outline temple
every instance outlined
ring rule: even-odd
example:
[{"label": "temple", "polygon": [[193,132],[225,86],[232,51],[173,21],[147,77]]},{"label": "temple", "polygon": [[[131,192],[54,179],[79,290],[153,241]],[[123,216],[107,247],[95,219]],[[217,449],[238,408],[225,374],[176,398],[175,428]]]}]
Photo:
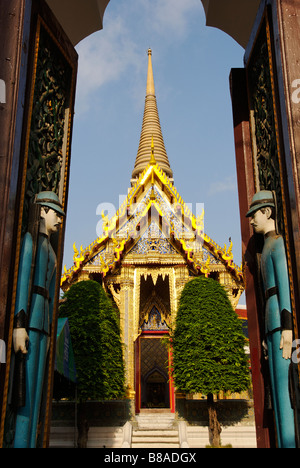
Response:
[{"label": "temple", "polygon": [[103,234],[79,253],[74,243],[74,264],[68,271],[65,267],[60,286],[66,292],[74,282],[90,279],[99,281],[114,300],[119,310],[125,363],[128,394],[137,414],[143,408],[169,408],[171,412],[175,411],[176,394],[168,370],[170,359],[167,349],[162,343],[161,338],[168,335],[174,323],[181,292],[187,281],[196,276],[203,275],[213,278],[224,286],[235,310],[244,289],[242,268],[233,263],[232,242],[222,247],[212,240],[204,231],[204,209],[194,215],[184,202],[175,187],[171,168],[164,143],[159,117],[153,76],[152,53],[149,48],[147,83],[143,122],[138,150],[132,173],[131,184],[127,197],[114,216],[109,220],[103,212]]}]

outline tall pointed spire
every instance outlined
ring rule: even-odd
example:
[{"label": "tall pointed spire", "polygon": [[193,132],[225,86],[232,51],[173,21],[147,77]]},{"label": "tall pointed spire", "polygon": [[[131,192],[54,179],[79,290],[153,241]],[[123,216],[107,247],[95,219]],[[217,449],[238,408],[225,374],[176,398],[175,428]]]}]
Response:
[{"label": "tall pointed spire", "polygon": [[152,58],[152,53],[151,49],[148,49],[148,67],[147,80],[146,97],[147,95],[151,95],[155,96],[155,90],[153,72],[152,61],[151,56]]},{"label": "tall pointed spire", "polygon": [[151,49],[148,49],[148,65],[147,82],[145,104],[142,128],[139,145],[134,168],[132,174],[132,179],[135,179],[146,167],[149,164],[152,152],[152,147],[154,146],[155,159],[158,164],[171,179],[173,175],[169,162],[165,147],[161,129],[155,92],[152,63],[152,53]]}]

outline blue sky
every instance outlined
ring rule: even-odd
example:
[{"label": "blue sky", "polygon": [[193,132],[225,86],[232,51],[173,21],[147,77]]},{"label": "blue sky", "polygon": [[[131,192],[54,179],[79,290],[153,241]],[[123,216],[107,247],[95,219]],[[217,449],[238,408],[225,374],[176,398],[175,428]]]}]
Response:
[{"label": "blue sky", "polygon": [[96,211],[99,204],[110,203],[118,210],[119,198],[127,194],[138,148],[143,116],[148,61],[147,50],[152,48],[152,59],[158,108],[165,145],[174,177],[174,184],[185,202],[191,204],[194,212],[198,203],[205,203],[205,232],[220,245],[228,244],[229,236],[233,241],[234,262],[241,265],[241,242],[229,78],[231,68],[243,67],[243,49],[230,37],[217,29],[206,26],[201,0],[111,0],[105,12],[103,29],[87,38],[78,44],[79,64],[72,146],[68,210],[63,264],[69,268],[72,264],[74,241],[77,248],[85,247],[97,237],[96,229],[101,217]]}]

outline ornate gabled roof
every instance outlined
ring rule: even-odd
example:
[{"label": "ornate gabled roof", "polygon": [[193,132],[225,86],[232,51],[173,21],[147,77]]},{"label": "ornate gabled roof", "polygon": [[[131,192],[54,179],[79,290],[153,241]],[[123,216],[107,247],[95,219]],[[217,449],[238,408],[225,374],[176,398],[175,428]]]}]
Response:
[{"label": "ornate gabled roof", "polygon": [[164,241],[168,241],[171,249],[182,256],[190,269],[195,275],[200,274],[208,275],[213,265],[220,262],[239,284],[243,286],[243,276],[242,269],[233,263],[232,245],[221,247],[203,232],[203,220],[204,212],[196,218],[182,199],[172,182],[154,159],[154,152],[152,147],[152,159],[128,193],[127,197],[117,212],[110,220],[103,216],[103,234],[99,237],[85,249],[78,252],[74,244],[74,264],[69,270],[65,270],[61,280],[61,287],[66,290],[78,277],[82,271],[93,265],[97,265],[97,270],[104,277],[115,272],[120,266],[125,255],[138,255],[137,247],[139,241],[154,222],[161,233],[154,235],[155,240],[164,237]]},{"label": "ornate gabled roof", "polygon": [[162,134],[156,99],[152,63],[152,52],[150,48],[148,51],[148,68],[146,94],[142,127],[139,145],[134,167],[132,174],[132,179],[136,179],[146,167],[149,162],[151,143],[152,138],[153,138],[155,149],[155,154],[156,160],[160,166],[171,179],[173,175],[169,162]]}]

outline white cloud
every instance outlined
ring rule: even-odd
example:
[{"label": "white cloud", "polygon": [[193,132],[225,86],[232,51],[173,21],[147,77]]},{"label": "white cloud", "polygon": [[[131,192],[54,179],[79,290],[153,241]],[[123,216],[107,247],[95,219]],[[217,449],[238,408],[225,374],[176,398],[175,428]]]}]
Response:
[{"label": "white cloud", "polygon": [[188,29],[188,24],[192,14],[197,13],[201,10],[201,3],[197,0],[151,0],[147,2],[150,6],[153,14],[152,25],[154,29],[164,36],[171,32],[176,32],[177,38],[180,38],[185,35]]},{"label": "white cloud", "polygon": [[142,0],[131,0],[130,4],[125,3],[107,8],[104,19],[104,28],[82,41],[77,47],[79,58],[76,104],[76,113],[80,114],[88,110],[94,94],[104,85],[112,81],[120,80],[129,69],[137,78],[139,74],[141,65],[145,66],[145,54],[148,47],[155,47],[154,43],[159,45],[161,58],[166,52],[166,48],[175,41],[182,40],[188,30],[188,24],[194,12],[201,12],[201,2],[197,0]]},{"label": "white cloud", "polygon": [[208,190],[208,194],[211,195],[215,195],[221,193],[228,192],[237,191],[237,184],[236,177],[234,176],[229,176],[220,181],[213,182],[210,186]]},{"label": "white cloud", "polygon": [[92,96],[99,88],[108,82],[118,80],[128,67],[137,66],[138,62],[136,45],[131,39],[130,34],[126,27],[121,17],[110,18],[104,34],[103,30],[94,34],[80,43],[77,47],[77,51],[79,55],[78,80],[77,83],[76,111],[80,113],[87,110],[90,104]]}]

